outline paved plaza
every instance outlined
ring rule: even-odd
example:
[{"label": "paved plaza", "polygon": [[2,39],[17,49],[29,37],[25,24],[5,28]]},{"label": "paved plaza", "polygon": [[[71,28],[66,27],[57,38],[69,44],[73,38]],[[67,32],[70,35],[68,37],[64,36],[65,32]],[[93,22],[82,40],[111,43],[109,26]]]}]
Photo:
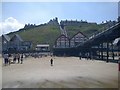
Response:
[{"label": "paved plaza", "polygon": [[116,63],[107,63],[103,61],[91,60],[84,60],[86,59],[79,60],[79,58],[77,57],[52,57],[54,62],[54,65],[52,66],[50,65],[50,61],[51,57],[49,55],[48,57],[36,58],[36,59],[31,57],[29,58],[24,59],[24,63],[22,64],[13,64],[6,66],[3,65],[2,68],[2,87],[5,88],[117,88],[118,86],[118,64]]}]

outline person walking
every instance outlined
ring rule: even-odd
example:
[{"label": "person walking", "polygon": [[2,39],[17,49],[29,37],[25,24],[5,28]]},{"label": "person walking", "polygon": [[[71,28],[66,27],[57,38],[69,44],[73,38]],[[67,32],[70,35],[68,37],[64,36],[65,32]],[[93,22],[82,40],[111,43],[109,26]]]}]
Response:
[{"label": "person walking", "polygon": [[15,52],[13,55],[13,62],[15,65],[16,61],[17,56]]},{"label": "person walking", "polygon": [[20,63],[20,54],[18,53],[17,55],[18,63]]},{"label": "person walking", "polygon": [[52,67],[53,65],[53,61],[52,57],[50,61],[51,65]]},{"label": "person walking", "polygon": [[4,61],[5,67],[8,63],[8,54],[4,54],[3,58],[4,56]]},{"label": "person walking", "polygon": [[10,66],[11,62],[11,56],[13,55],[9,54],[8,55],[8,63]]},{"label": "person walking", "polygon": [[79,54],[79,60],[80,58],[80,61],[82,56],[80,52]]},{"label": "person walking", "polygon": [[21,64],[23,64],[23,54],[21,54]]}]

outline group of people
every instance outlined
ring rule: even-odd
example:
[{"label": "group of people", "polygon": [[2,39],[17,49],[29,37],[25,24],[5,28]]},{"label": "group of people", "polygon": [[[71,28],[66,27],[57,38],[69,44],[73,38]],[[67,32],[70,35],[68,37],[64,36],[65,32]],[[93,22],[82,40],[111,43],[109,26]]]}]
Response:
[{"label": "group of people", "polygon": [[41,53],[37,52],[39,53],[35,52],[37,53],[27,53],[23,54],[25,55],[25,58],[30,57],[39,58],[46,57],[50,55],[49,53]]},{"label": "group of people", "polygon": [[10,65],[11,63],[15,64],[16,62],[17,60],[17,62],[22,64],[23,62],[23,54],[15,53],[13,54],[3,54],[4,62],[5,65]]},{"label": "group of people", "polygon": [[[19,63],[22,64],[23,63],[23,56],[25,56],[25,54],[22,53],[21,55],[20,53],[8,54],[4,53],[3,56],[4,59],[3,60],[4,60],[4,64],[6,66],[7,65],[18,63],[19,64]],[[50,65],[53,66],[53,59],[52,58],[50,59]],[[52,56],[51,57],[52,57]]]}]

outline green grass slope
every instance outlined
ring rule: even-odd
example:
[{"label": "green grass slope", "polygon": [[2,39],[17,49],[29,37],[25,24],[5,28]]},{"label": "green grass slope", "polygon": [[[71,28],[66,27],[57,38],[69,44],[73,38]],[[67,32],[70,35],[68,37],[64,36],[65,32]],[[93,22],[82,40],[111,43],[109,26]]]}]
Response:
[{"label": "green grass slope", "polygon": [[76,35],[76,32],[80,31],[85,34],[85,35],[89,37],[93,34],[97,32],[102,32],[100,31],[104,30],[105,25],[93,23],[82,23],[79,25],[74,26],[76,25],[73,26],[66,26],[66,29],[68,33],[68,36],[71,38],[75,33]]},{"label": "green grass slope", "polygon": [[[33,48],[35,48],[36,44],[40,44],[44,43],[43,44],[47,43],[50,44],[51,48],[53,46],[56,39],[61,34],[60,29],[58,24],[43,24],[42,26],[42,24],[37,26],[27,29],[29,28],[24,29],[26,28],[21,29],[18,31],[7,34],[11,37],[15,34],[16,34],[20,35],[23,39],[23,40],[27,41],[31,41],[33,45]],[[79,31],[80,31],[86,35],[87,37],[88,35],[88,37],[97,32],[101,32],[101,31],[105,29],[103,28],[107,25],[105,24],[88,23],[82,23],[79,25],[69,25],[65,26],[66,32],[67,30],[68,35],[70,38],[74,35]]]},{"label": "green grass slope", "polygon": [[14,34],[17,34],[21,36],[23,40],[29,41],[33,41],[32,42],[34,48],[36,46],[36,44],[40,44],[43,43],[43,44],[47,43],[51,45],[52,48],[53,45],[55,40],[60,34],[59,26],[55,25],[46,25],[42,26],[38,26],[34,28],[28,29],[25,30],[25,29],[20,30],[16,32],[15,32],[9,34],[11,38]]}]

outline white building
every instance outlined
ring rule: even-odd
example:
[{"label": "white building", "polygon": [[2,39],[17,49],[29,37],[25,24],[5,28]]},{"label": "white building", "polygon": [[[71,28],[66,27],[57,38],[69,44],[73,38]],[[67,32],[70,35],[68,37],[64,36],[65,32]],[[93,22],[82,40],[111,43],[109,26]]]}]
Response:
[{"label": "white building", "polygon": [[50,48],[49,44],[39,44],[37,45],[36,46],[36,51],[49,51],[50,49]]}]

